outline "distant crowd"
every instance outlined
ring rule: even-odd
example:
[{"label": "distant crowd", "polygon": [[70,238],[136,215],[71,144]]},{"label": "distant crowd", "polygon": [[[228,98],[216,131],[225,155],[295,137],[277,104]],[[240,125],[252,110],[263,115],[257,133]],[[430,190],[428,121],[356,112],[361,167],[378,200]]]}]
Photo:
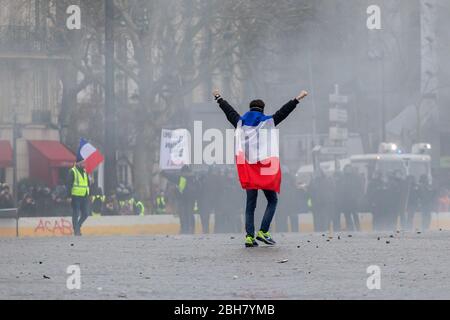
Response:
[{"label": "distant crowd", "polygon": [[[20,216],[24,217],[59,216],[71,216],[72,210],[66,185],[59,185],[53,188],[36,184],[34,185],[20,185],[18,192],[18,205]],[[104,196],[101,189],[93,188],[90,197],[92,215],[123,215],[144,214],[144,210],[142,202],[135,200],[130,187],[119,185],[116,190],[116,192],[109,196]],[[15,206],[10,186],[5,183],[0,183],[0,209],[11,208]]]},{"label": "distant crowd", "polygon": [[400,222],[401,229],[412,229],[415,215],[420,212],[421,222],[420,228],[425,230],[430,228],[432,213],[447,209],[444,202],[448,201],[448,190],[444,189],[439,190],[429,179],[428,175],[424,174],[417,177],[412,175],[407,176],[400,170],[393,170],[385,172],[375,171],[368,175],[368,178],[351,165],[347,165],[343,170],[327,176],[320,170],[315,174],[308,186],[304,186],[314,218],[314,226],[316,231],[325,231],[332,224],[334,230],[341,230],[341,218],[344,218],[346,230],[361,230],[359,214],[363,212],[371,213],[373,230],[396,230]]},{"label": "distant crowd", "polygon": [[14,201],[9,185],[8,185],[5,183],[0,183],[0,209],[9,208],[10,208],[14,206]]},{"label": "distant crowd", "polygon": [[[70,198],[65,185],[59,185],[52,189],[38,185],[25,187],[19,190],[19,212],[21,216],[29,217],[40,216],[70,216],[72,213]],[[114,193],[108,196],[104,196],[101,188],[91,188],[90,198],[91,202],[91,212],[93,216],[108,215],[123,215],[144,214],[144,210],[142,202],[136,201],[130,188],[119,185]]]},{"label": "distant crowd", "polygon": [[[426,174],[418,176],[407,176],[400,170],[393,170],[384,172],[374,171],[366,175],[360,172],[354,166],[348,165],[336,173],[326,173],[319,169],[313,173],[308,181],[298,181],[294,175],[285,171],[275,219],[275,227],[277,231],[299,231],[299,214],[312,213],[314,231],[323,232],[332,229],[336,231],[346,230],[351,231],[358,231],[362,230],[360,218],[362,213],[371,213],[373,230],[396,230],[399,226],[403,229],[412,229],[414,221],[420,221],[420,226],[416,224],[415,227],[425,230],[431,227],[432,212],[449,212],[450,201],[448,189],[435,187]],[[168,189],[171,201],[175,202],[175,209],[181,220],[181,232],[186,233],[194,233],[194,212],[200,215],[203,232],[239,232],[243,229],[244,195],[239,185],[235,170],[214,169],[201,173],[194,173],[188,168],[179,172],[162,172],[164,176],[171,182]],[[265,209],[265,200],[258,199],[258,211]],[[214,230],[210,230],[210,213],[214,213]],[[422,219],[415,220],[416,215]]]},{"label": "distant crowd", "polygon": [[[319,232],[328,231],[332,225],[334,230],[361,230],[360,212],[368,212],[372,214],[372,225],[375,230],[394,230],[397,226],[398,220],[404,230],[412,228],[413,220],[416,213],[420,213],[421,228],[429,229],[432,212],[450,212],[450,194],[448,189],[435,187],[429,180],[427,175],[406,177],[401,171],[392,171],[384,174],[376,170],[367,178],[349,165],[339,172],[330,175],[317,170],[306,183],[298,181],[294,175],[284,172],[281,192],[275,217],[275,227],[277,231],[299,231],[299,214],[312,212],[314,229]],[[244,223],[243,218],[245,193],[241,190],[235,170],[224,168],[211,168],[207,171],[196,172],[184,167],[184,170],[160,172],[167,182],[163,187],[154,187],[152,199],[138,199],[135,195],[132,186],[118,185],[114,193],[105,196],[100,188],[91,188],[91,216],[173,214],[180,216],[182,233],[193,233],[195,225],[194,214],[199,214],[203,232],[241,232]],[[72,211],[66,185],[61,185],[51,189],[41,185],[19,185],[18,195],[20,215],[24,217],[49,216],[70,216]],[[0,208],[10,208],[15,206],[10,185],[0,183]],[[258,210],[264,210],[265,202],[261,196],[258,201]],[[209,221],[213,216],[215,223]]]}]

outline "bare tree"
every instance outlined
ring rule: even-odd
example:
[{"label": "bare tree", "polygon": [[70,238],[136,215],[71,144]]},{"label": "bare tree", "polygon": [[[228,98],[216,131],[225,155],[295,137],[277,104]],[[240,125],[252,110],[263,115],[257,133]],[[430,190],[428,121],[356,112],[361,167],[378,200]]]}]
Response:
[{"label": "bare tree", "polygon": [[135,187],[143,195],[148,194],[150,177],[157,159],[159,146],[159,137],[161,129],[175,113],[183,115],[187,113],[183,98],[202,83],[210,81],[213,73],[218,72],[222,76],[229,74],[231,87],[232,79],[249,81],[259,67],[258,58],[262,51],[271,51],[270,40],[279,32],[297,24],[307,8],[302,4],[292,0],[274,1],[243,1],[157,0],[153,1],[133,0],[117,0],[115,2],[124,24],[125,31],[132,48],[133,56],[128,62],[117,61],[117,67],[138,86],[137,105],[134,109],[134,179]]},{"label": "bare tree", "polygon": [[[83,120],[89,119],[89,115],[80,118],[78,95],[86,90],[97,91],[97,98],[91,99],[92,109],[99,114],[102,103],[101,99],[104,83],[103,76],[104,72],[100,57],[101,57],[104,38],[102,26],[102,19],[99,19],[99,14],[103,9],[103,0],[90,1],[86,0],[80,0],[76,3],[66,0],[48,0],[49,11],[47,16],[53,42],[57,44],[50,53],[67,57],[61,61],[59,67],[62,90],[61,105],[59,116],[59,125],[62,139],[72,148],[76,148],[78,141],[78,123]],[[80,5],[82,12],[82,30],[67,30],[66,23],[67,16],[66,9],[73,4]],[[97,126],[86,126],[96,128],[94,139],[98,142],[102,141],[101,127]]]}]

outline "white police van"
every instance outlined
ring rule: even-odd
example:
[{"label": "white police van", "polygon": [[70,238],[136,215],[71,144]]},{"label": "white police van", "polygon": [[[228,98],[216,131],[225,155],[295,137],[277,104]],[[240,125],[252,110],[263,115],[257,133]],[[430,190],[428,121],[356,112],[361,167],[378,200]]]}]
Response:
[{"label": "white police van", "polygon": [[[375,171],[379,172],[383,178],[395,172],[399,173],[403,176],[414,176],[417,182],[423,175],[426,175],[430,183],[432,182],[431,169],[431,157],[428,153],[432,146],[427,143],[422,143],[413,145],[411,153],[402,153],[395,143],[381,143],[378,153],[372,154],[353,155],[348,158],[338,160],[339,166],[342,170],[348,164],[357,169],[360,174],[364,174],[366,182],[370,179]],[[313,165],[306,165],[300,167],[296,174],[297,185],[307,185],[311,181],[314,171]],[[332,175],[335,171],[335,161],[328,161],[324,162],[320,162],[320,166],[323,172],[327,175]]]}]

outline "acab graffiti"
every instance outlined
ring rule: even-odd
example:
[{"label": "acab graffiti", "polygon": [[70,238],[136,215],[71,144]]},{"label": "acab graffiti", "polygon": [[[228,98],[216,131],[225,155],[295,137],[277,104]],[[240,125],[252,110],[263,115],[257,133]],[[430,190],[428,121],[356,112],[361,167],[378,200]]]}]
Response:
[{"label": "acab graffiti", "polygon": [[34,230],[34,234],[41,234],[62,235],[72,235],[72,222],[64,218],[50,219],[41,218],[38,223]]}]

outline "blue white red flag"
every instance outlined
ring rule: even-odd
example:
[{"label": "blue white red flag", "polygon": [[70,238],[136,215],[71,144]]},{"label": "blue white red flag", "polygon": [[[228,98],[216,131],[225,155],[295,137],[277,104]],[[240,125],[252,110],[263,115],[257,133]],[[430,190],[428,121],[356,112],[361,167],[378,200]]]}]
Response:
[{"label": "blue white red flag", "polygon": [[88,174],[91,174],[104,160],[104,156],[91,144],[87,141],[81,137],[79,148],[77,154],[77,162],[84,161],[85,169]]},{"label": "blue white red flag", "polygon": [[279,156],[279,140],[278,131],[275,127],[273,117],[265,115],[259,112],[251,111],[242,116],[237,126],[235,138],[236,138],[235,153],[238,173],[241,185],[243,189],[250,189],[271,190],[280,193],[281,177],[281,172]]}]

